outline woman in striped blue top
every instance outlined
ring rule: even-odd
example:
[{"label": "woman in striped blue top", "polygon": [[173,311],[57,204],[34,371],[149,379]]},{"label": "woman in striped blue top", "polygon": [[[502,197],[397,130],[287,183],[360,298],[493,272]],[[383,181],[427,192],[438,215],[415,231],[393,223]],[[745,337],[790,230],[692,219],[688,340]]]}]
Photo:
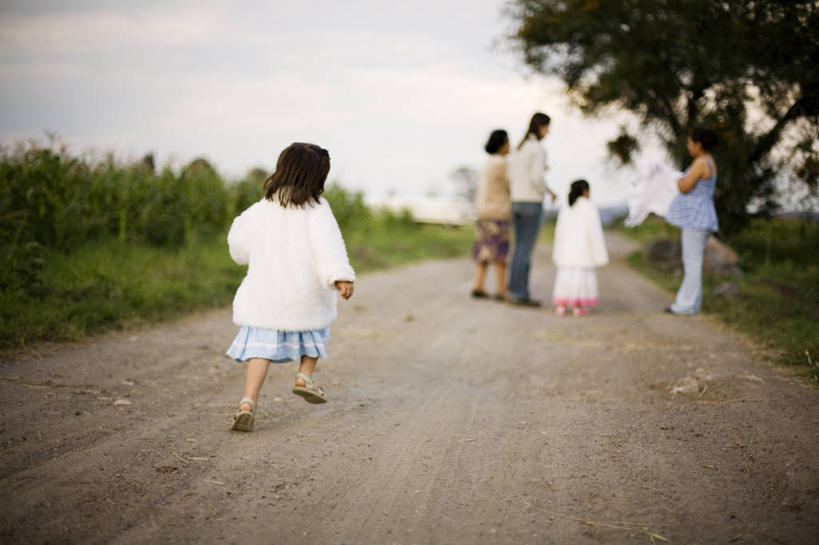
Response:
[{"label": "woman in striped blue top", "polygon": [[693,129],[687,140],[687,149],[694,159],[682,178],[676,182],[681,193],[673,200],[666,218],[669,223],[682,229],[682,258],[684,273],[683,280],[674,302],[666,311],[675,314],[695,314],[699,312],[702,295],[702,270],[704,251],[710,233],[718,231],[719,227],[713,198],[717,179],[717,170],[710,152],[718,142],[715,133],[708,129],[698,127]]}]

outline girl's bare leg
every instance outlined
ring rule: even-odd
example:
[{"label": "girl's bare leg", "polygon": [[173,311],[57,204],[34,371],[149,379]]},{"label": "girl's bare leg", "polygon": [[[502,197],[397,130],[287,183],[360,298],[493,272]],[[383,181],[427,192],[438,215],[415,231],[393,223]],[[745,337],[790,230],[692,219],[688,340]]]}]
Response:
[{"label": "girl's bare leg", "polygon": [[479,291],[483,291],[483,287],[487,268],[487,263],[483,261],[482,263],[478,263],[477,272],[474,290]]},{"label": "girl's bare leg", "polygon": [[497,294],[501,296],[506,297],[507,293],[506,282],[506,263],[503,261],[496,261],[495,264],[495,270],[497,286]]},{"label": "girl's bare leg", "polygon": [[[302,373],[308,376],[312,376],[317,364],[318,358],[303,355],[300,362],[299,369],[299,373]],[[296,386],[301,387],[307,386],[303,379],[297,376],[296,381]]]},{"label": "girl's bare leg", "polygon": [[[246,368],[246,375],[244,396],[252,399],[258,401],[260,390],[265,380],[268,369],[270,364],[270,360],[259,358],[252,358],[248,360]],[[245,403],[240,406],[240,410],[245,410],[249,411],[252,409],[249,404]]]}]

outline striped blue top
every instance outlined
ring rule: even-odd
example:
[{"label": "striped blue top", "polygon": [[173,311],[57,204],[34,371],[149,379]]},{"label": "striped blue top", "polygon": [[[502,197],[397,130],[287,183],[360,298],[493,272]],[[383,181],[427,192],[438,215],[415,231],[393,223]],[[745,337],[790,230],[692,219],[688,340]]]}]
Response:
[{"label": "striped blue top", "polygon": [[666,222],[681,228],[687,228],[700,229],[715,232],[719,230],[719,226],[713,199],[717,178],[716,170],[712,161],[709,157],[707,160],[711,171],[711,177],[698,180],[693,188],[687,193],[681,193],[675,197],[671,204],[669,211],[666,217]]}]

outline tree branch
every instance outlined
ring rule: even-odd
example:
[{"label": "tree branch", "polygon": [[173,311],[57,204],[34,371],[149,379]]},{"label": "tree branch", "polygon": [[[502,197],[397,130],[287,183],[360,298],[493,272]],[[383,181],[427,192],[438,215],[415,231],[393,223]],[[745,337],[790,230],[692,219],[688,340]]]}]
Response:
[{"label": "tree branch", "polygon": [[673,134],[678,135],[682,133],[682,126],[677,116],[673,106],[666,95],[661,98],[661,101],[667,111],[666,115],[669,123],[673,132]]},{"label": "tree branch", "polygon": [[778,120],[772,129],[758,139],[755,149],[751,154],[748,161],[750,165],[759,161],[763,156],[767,154],[778,141],[781,133],[789,122],[800,117],[805,100],[804,96],[800,96],[789,108],[783,117]]},{"label": "tree branch", "polygon": [[697,117],[699,111],[698,104],[699,99],[704,95],[704,91],[707,86],[705,85],[701,85],[692,89],[687,101],[686,108],[687,115],[686,124],[688,128],[692,127]]}]

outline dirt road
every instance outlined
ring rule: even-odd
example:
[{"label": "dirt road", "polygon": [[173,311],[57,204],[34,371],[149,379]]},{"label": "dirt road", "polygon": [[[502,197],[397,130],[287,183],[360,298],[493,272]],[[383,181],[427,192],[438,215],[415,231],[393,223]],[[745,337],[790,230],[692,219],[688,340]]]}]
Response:
[{"label": "dirt road", "polygon": [[[630,243],[608,234],[614,263],[600,272],[602,300],[595,316],[558,318],[547,309],[525,309],[467,298],[473,269],[467,260],[428,262],[360,278],[354,299],[340,304],[341,316],[332,329],[331,359],[321,363],[318,377],[332,401],[316,407],[289,393],[295,364],[273,367],[260,400],[261,413],[254,434],[229,432],[231,417],[242,390],[243,367],[222,355],[235,333],[228,309],[201,314],[148,330],[112,334],[20,361],[0,361],[1,465],[0,543],[154,544],[161,543],[322,544],[600,544],[638,543],[723,544],[819,544],[819,394],[786,371],[766,366],[747,344],[702,317],[674,317],[660,312],[670,299],[621,263]],[[534,295],[548,296],[554,271],[540,248],[532,275]]]}]

